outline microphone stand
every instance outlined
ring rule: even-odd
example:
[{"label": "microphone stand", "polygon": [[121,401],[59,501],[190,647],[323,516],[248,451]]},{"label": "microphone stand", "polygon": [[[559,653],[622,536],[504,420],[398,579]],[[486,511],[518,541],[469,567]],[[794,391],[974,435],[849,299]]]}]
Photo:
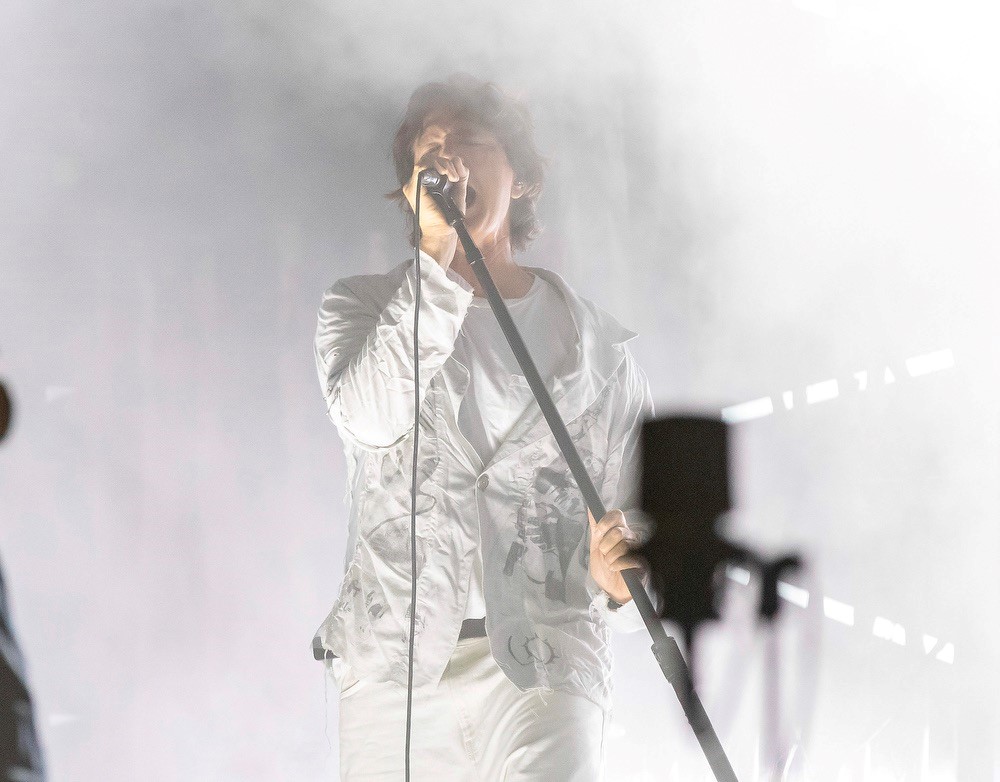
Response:
[{"label": "microphone stand", "polygon": [[[447,179],[437,172],[429,169],[421,172],[420,179],[447,221],[456,231],[468,261],[484,290],[490,305],[548,425],[595,520],[601,520],[607,511],[600,497],[517,329],[484,261],[484,257],[472,239],[464,223],[463,214],[444,189]],[[628,569],[621,573],[653,642],[652,651],[666,679],[672,686],[718,782],[738,782],[735,774],[694,686],[693,678],[675,639],[667,635],[644,588],[638,569]]]}]

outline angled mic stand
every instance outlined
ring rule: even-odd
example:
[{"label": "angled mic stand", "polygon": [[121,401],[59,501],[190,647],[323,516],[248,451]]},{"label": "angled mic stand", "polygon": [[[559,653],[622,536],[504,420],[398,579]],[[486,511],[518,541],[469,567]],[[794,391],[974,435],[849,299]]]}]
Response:
[{"label": "angled mic stand", "polygon": [[[491,307],[548,425],[595,520],[603,519],[606,510],[557,409],[554,404],[487,268],[483,256],[465,227],[462,213],[449,195],[445,193],[446,178],[431,169],[421,172],[421,181],[447,221],[456,231],[468,261],[484,290]],[[713,772],[717,782],[739,782],[706,712],[695,690],[692,676],[675,639],[667,635],[643,586],[640,573],[636,568],[621,572],[653,641],[652,651],[664,675],[675,691]]]}]

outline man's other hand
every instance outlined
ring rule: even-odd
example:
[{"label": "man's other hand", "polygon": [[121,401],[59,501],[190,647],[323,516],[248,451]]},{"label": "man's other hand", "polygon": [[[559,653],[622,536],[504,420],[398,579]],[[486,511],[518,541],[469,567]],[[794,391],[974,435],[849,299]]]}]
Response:
[{"label": "man's other hand", "polygon": [[588,509],[588,516],[590,528],[590,573],[597,584],[616,602],[624,604],[632,599],[621,572],[631,568],[639,568],[644,574],[649,568],[644,558],[630,552],[639,545],[638,536],[629,527],[622,511],[613,508],[607,512],[599,522],[595,522],[594,518]]}]

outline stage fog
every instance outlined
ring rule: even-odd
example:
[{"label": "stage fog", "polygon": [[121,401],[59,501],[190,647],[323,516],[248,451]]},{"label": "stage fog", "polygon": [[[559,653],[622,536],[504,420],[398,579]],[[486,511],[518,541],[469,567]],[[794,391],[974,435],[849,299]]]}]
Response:
[{"label": "stage fog", "polygon": [[[733,425],[736,502],[728,533],[767,551],[801,550],[811,567],[784,584],[776,645],[780,654],[782,738],[790,780],[993,780],[997,692],[998,425],[996,352],[1000,189],[998,14],[994,4],[840,0],[388,4],[105,2],[54,5],[16,0],[1,8],[0,374],[17,403],[13,429],[0,449],[0,550],[52,781],[72,782],[329,780],[337,778],[337,700],[309,646],[344,577],[345,463],[336,429],[326,417],[311,348],[322,291],[343,275],[386,271],[410,255],[403,214],[384,195],[396,187],[388,148],[412,89],[460,70],[494,81],[529,103],[549,169],[540,208],[545,231],[520,260],[552,269],[640,335],[631,348],[648,374],[657,410],[720,413]],[[707,765],[642,633],[616,636],[616,708],[607,737],[609,782],[707,779]],[[730,569],[723,621],[702,634],[697,672],[706,705],[741,780],[755,780],[763,763],[765,632],[753,623],[757,583]]]}]

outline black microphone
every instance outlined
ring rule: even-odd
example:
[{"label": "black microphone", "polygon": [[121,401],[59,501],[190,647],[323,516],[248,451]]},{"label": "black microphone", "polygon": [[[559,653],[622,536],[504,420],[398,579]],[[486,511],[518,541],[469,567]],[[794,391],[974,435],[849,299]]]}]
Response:
[{"label": "black microphone", "polygon": [[449,185],[453,184],[448,180],[447,176],[433,169],[423,169],[419,175],[419,180],[427,190],[448,224],[452,226],[463,219],[463,213],[456,205],[450,195],[452,191]]},{"label": "black microphone", "polygon": [[429,190],[442,191],[448,181],[447,177],[436,170],[428,168],[420,171],[420,182]]}]

